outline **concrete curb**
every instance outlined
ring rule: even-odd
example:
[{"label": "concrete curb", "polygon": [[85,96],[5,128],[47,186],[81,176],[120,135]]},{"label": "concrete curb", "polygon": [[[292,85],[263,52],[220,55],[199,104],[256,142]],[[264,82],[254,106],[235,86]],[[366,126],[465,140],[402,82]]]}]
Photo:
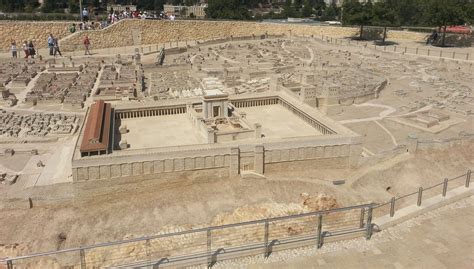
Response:
[{"label": "concrete curb", "polygon": [[474,194],[474,187],[466,188],[465,186],[461,186],[448,192],[444,198],[441,194],[428,199],[423,201],[421,206],[417,206],[416,204],[406,207],[396,211],[394,217],[387,215],[375,219],[373,223],[378,226],[381,230],[394,226],[410,219],[426,213],[433,210],[455,202],[471,196]]}]

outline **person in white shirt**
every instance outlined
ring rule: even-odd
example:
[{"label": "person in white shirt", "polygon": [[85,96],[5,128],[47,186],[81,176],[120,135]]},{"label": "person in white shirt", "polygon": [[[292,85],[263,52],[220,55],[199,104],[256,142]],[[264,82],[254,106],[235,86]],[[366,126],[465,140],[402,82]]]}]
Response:
[{"label": "person in white shirt", "polygon": [[12,41],[11,46],[12,57],[15,58],[17,58],[17,46],[15,41]]},{"label": "person in white shirt", "polygon": [[84,21],[88,21],[89,19],[89,13],[85,7],[82,12],[83,19]]}]

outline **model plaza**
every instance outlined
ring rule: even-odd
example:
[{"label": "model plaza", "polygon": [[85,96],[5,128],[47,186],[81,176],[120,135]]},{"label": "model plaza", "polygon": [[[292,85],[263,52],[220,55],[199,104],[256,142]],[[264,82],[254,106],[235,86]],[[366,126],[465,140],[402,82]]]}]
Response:
[{"label": "model plaza", "polygon": [[236,175],[249,173],[263,176],[267,167],[270,171],[284,168],[298,162],[309,162],[319,159],[325,159],[329,163],[349,165],[350,150],[357,137],[353,132],[336,123],[308,105],[302,104],[295,98],[283,92],[273,91],[253,95],[232,97],[218,89],[204,90],[204,95],[196,100],[177,101],[173,105],[146,107],[122,107],[118,104],[114,110],[114,123],[109,128],[114,128],[114,135],[110,138],[117,147],[110,154],[84,158],[75,158],[73,162],[73,175],[79,180],[135,176],[151,176],[158,173],[189,172],[200,170],[221,170],[223,176]]}]

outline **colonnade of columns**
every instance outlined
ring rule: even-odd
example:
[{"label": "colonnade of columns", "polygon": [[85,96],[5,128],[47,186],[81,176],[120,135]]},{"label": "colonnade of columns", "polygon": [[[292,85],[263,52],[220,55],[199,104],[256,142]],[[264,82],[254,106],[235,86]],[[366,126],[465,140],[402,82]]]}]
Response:
[{"label": "colonnade of columns", "polygon": [[126,111],[120,111],[116,112],[117,118],[123,119],[141,117],[150,117],[155,116],[170,115],[181,114],[186,113],[186,107],[182,106],[184,107],[161,108],[157,108],[144,110]]},{"label": "colonnade of columns", "polygon": [[296,107],[284,100],[279,99],[279,104],[283,106],[292,112],[297,115],[312,126],[312,127],[316,129],[321,133],[325,135],[330,134],[336,134],[336,132],[325,126],[318,121],[314,119],[313,118],[302,111],[296,108]]},{"label": "colonnade of columns", "polygon": [[278,104],[278,99],[276,98],[271,98],[273,99],[269,99],[251,100],[244,100],[232,101],[232,104],[236,107],[238,108],[243,107],[247,107],[260,106],[269,105]]}]

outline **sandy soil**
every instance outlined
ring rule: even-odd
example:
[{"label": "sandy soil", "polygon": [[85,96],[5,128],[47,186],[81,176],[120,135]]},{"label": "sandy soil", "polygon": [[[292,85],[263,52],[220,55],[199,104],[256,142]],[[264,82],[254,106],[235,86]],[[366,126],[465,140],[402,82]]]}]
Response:
[{"label": "sandy soil", "polygon": [[[4,246],[18,245],[15,249],[16,255],[40,251],[79,246],[182,229],[269,217],[275,215],[297,213],[327,206],[342,206],[375,201],[379,202],[387,200],[394,195],[414,191],[421,185],[425,186],[441,181],[443,177],[453,177],[465,172],[469,167],[474,168],[473,144],[467,147],[429,153],[420,153],[415,156],[409,155],[383,162],[369,168],[363,167],[355,171],[342,170],[318,171],[308,170],[303,173],[283,173],[275,178],[245,180],[241,179],[225,180],[214,179],[194,181],[190,179],[172,180],[151,180],[136,182],[115,180],[113,185],[108,181],[89,182],[70,184],[58,184],[19,191],[7,199],[0,200],[0,211],[2,218],[0,228],[0,237]],[[309,194],[318,206],[311,208],[305,208],[301,196],[302,192]],[[347,178],[347,184],[335,187],[330,181],[338,178]],[[61,233],[66,236],[66,240],[59,245],[58,237]],[[34,208],[28,209],[28,197],[32,197]],[[0,257],[7,254],[0,251]],[[390,191],[385,190],[390,185]],[[323,199],[322,203],[317,199]]]}]

